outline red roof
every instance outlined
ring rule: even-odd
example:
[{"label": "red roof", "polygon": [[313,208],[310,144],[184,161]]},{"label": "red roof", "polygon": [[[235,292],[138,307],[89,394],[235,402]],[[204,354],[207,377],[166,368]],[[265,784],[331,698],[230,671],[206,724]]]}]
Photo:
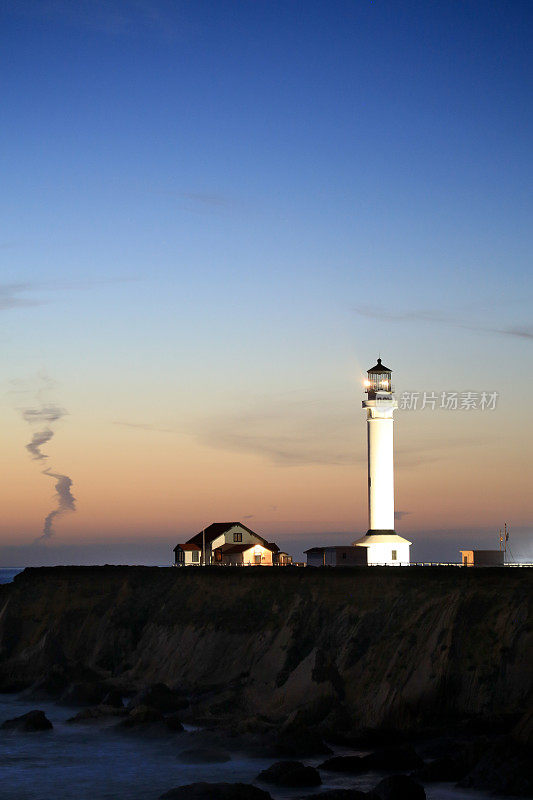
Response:
[{"label": "red roof", "polygon": [[184,551],[200,551],[201,549],[200,547],[193,543],[181,543],[183,544],[178,544],[174,549],[175,552],[178,548]]}]

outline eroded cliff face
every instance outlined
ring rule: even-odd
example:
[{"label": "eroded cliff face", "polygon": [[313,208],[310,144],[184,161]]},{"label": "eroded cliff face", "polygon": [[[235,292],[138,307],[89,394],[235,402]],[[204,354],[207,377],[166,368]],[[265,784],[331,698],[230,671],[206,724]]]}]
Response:
[{"label": "eroded cliff face", "polygon": [[353,725],[407,728],[470,716],[526,715],[531,699],[531,666],[533,659],[531,620],[533,570],[526,569],[398,568],[346,569],[249,568],[168,569],[124,567],[28,569],[0,593],[0,679],[4,687],[30,685],[57,665],[83,665],[111,679],[137,686],[158,680],[197,696],[197,714],[221,718],[285,720],[291,713],[312,709],[315,718],[342,713]]}]

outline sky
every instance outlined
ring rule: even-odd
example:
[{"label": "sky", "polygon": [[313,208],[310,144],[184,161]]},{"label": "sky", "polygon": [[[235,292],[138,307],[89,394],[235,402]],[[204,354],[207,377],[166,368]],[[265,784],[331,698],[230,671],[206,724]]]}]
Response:
[{"label": "sky", "polygon": [[[531,268],[532,4],[518,0],[322,0],[194,0],[0,0],[1,167],[0,226],[0,407],[3,423],[0,494],[0,562],[5,566],[59,563],[169,563],[172,547],[214,521],[239,520],[298,558],[309,545],[349,543],[368,529],[365,426],[362,381],[379,354],[392,371],[400,407],[395,416],[395,475],[397,531],[413,541],[412,560],[456,561],[461,547],[498,548],[498,529],[508,522],[512,557],[533,561],[532,370]],[[439,407],[452,391],[458,393],[458,409]],[[482,393],[497,393],[495,407],[481,408]],[[471,392],[476,408],[462,408],[464,392]],[[417,408],[405,408],[412,392],[419,392]]]}]

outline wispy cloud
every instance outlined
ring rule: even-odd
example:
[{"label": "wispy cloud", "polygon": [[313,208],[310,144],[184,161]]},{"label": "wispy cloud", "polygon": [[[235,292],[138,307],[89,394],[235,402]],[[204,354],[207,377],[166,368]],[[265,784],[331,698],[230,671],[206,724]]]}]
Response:
[{"label": "wispy cloud", "polygon": [[[52,426],[69,412],[54,402],[43,402],[43,394],[56,384],[46,373],[40,373],[37,377],[37,384],[35,388],[36,397],[42,404],[37,407],[19,409],[23,418],[29,425],[33,426],[46,424],[46,427],[33,433],[31,440],[25,447],[34,461],[43,461],[49,457],[41,448],[53,438],[55,432]],[[41,472],[55,480],[56,506],[45,518],[41,535],[35,539],[34,544],[41,541],[46,542],[53,537],[54,531],[53,527],[55,519],[69,511],[75,511],[75,499],[71,493],[72,481],[69,476],[54,472],[48,467]],[[25,381],[16,383],[17,392],[27,393],[30,382]]]},{"label": "wispy cloud", "polygon": [[[136,277],[127,276],[118,278],[100,279],[92,279],[73,281],[60,281],[8,283],[0,284],[0,311],[23,307],[28,307],[46,304],[51,299],[42,296],[48,292],[75,291],[81,291],[111,284],[131,282],[138,280]],[[38,297],[32,296],[38,293]]]},{"label": "wispy cloud", "polygon": [[67,414],[66,410],[59,407],[58,405],[45,405],[40,408],[27,408],[22,410],[22,415],[26,422],[33,423],[49,423],[57,421]]},{"label": "wispy cloud", "polygon": [[394,516],[395,520],[400,520],[411,513],[412,512],[399,510],[394,512]]},{"label": "wispy cloud", "polygon": [[25,306],[36,306],[41,302],[25,296],[33,290],[30,284],[22,283],[16,284],[0,284],[0,311]]},{"label": "wispy cloud", "polygon": [[480,323],[466,322],[461,317],[430,310],[387,311],[383,309],[366,306],[356,306],[353,310],[357,315],[395,322],[406,322],[415,321],[436,324],[443,324],[479,332],[483,332],[529,339],[533,339],[533,325],[495,327],[484,325]]},{"label": "wispy cloud", "polygon": [[113,421],[113,425],[134,429],[141,430],[159,432],[166,433],[170,433],[174,432],[171,428],[163,428],[151,423],[138,423],[123,421]]},{"label": "wispy cloud", "polygon": [[[353,408],[335,406],[330,400],[317,399],[315,403],[307,400],[289,402],[285,399],[273,398],[269,404],[265,400],[259,408],[221,415],[206,420],[197,427],[196,436],[203,445],[226,451],[259,456],[276,465],[285,467],[315,465],[348,466],[358,464],[366,464],[367,456],[361,427],[362,421],[354,418]],[[446,450],[479,444],[476,440],[466,443],[463,437],[455,441],[449,439],[399,447],[395,450],[398,466],[413,467],[442,458]]]},{"label": "wispy cloud", "polygon": [[46,516],[43,527],[43,531],[41,535],[35,539],[34,544],[43,541],[49,540],[54,535],[53,525],[56,518],[70,511],[76,511],[75,499],[71,491],[72,481],[68,476],[53,472],[49,469],[45,469],[42,473],[56,480],[55,486],[57,506]]},{"label": "wispy cloud", "polygon": [[26,448],[34,460],[43,460],[49,457],[41,451],[41,447],[48,442],[55,435],[51,429],[48,428],[42,431],[34,433],[30,442],[26,446]]}]

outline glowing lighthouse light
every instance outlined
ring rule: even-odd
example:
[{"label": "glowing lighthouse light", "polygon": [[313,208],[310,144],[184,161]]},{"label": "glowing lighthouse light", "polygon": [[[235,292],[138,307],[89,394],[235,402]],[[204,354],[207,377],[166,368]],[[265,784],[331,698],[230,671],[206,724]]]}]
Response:
[{"label": "glowing lighthouse light", "polygon": [[393,449],[393,412],[398,407],[394,396],[390,369],[382,364],[380,357],[376,365],[368,370],[368,379],[364,381],[367,398],[362,404],[367,416],[368,474],[368,503],[369,527],[367,534],[354,542],[355,546],[367,547],[368,563],[374,565],[378,564],[397,565],[410,562],[409,552],[410,542],[396,534],[394,527],[394,472]]}]

